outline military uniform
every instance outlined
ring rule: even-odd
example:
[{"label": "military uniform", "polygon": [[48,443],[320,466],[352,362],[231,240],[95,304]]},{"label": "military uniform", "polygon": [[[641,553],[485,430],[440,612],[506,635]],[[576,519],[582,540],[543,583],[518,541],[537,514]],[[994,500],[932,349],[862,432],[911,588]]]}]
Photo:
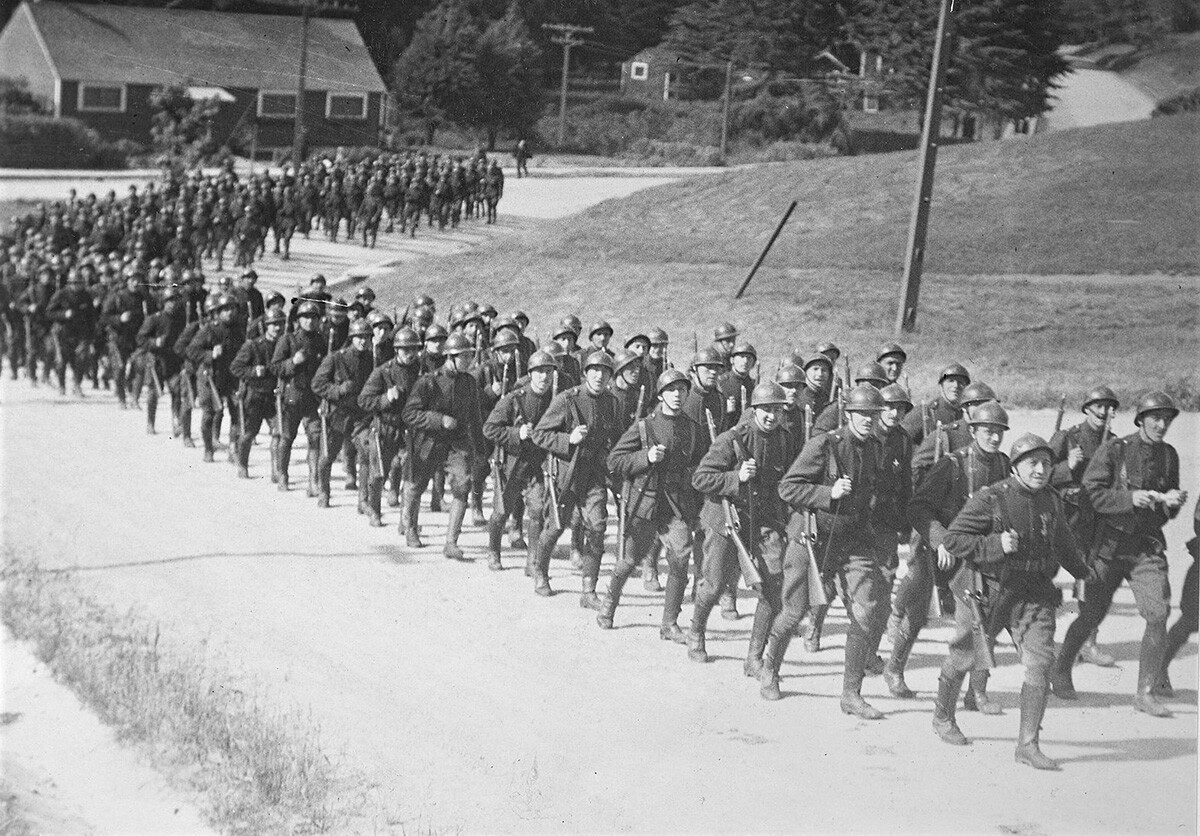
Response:
[{"label": "military uniform", "polygon": [[[217,317],[202,327],[188,345],[187,356],[195,366],[198,401],[202,411],[201,430],[205,461],[212,461],[220,431],[221,418],[227,401],[231,399],[237,383],[229,368],[244,338],[234,321],[221,322],[221,310],[232,310],[234,303],[230,297],[224,297],[217,302]],[[230,460],[234,461],[238,432],[237,424],[231,420],[230,437]]]},{"label": "military uniform", "polygon": [[303,424],[307,440],[307,458],[310,496],[317,496],[317,477],[321,429],[317,397],[312,390],[312,379],[327,351],[326,343],[317,329],[308,332],[299,328],[283,335],[276,344],[271,363],[273,371],[283,388],[283,415],[280,421],[279,463],[279,490],[288,490],[291,451],[299,427]]},{"label": "military uniform", "polygon": [[[373,368],[371,353],[366,347],[360,351],[349,345],[324,357],[312,380],[312,391],[324,401],[327,412],[325,417],[326,433],[318,463],[318,506],[328,507],[330,495],[330,479],[332,463],[346,440],[357,438],[369,429],[369,414],[358,405],[358,397]],[[359,335],[369,339],[369,332]]]},{"label": "military uniform", "polygon": [[[405,446],[406,430],[402,413],[409,394],[421,373],[420,362],[405,366],[396,357],[373,369],[359,395],[359,406],[373,415],[372,434],[364,459],[368,471],[365,481],[361,472],[359,482],[367,484],[366,509],[372,525],[381,525],[382,492],[384,480],[396,469],[402,469],[408,459]],[[401,534],[407,529],[402,519],[400,528]],[[395,389],[395,398],[388,393]]]},{"label": "military uniform", "polygon": [[[241,382],[237,396],[239,404],[240,433],[237,448],[239,476],[248,477],[248,464],[251,445],[263,422],[267,422],[271,435],[270,444],[271,480],[277,484],[279,479],[279,448],[278,381],[272,369],[272,361],[277,340],[264,335],[244,342],[230,366],[231,373]],[[285,318],[279,313],[273,321],[283,326]]]}]

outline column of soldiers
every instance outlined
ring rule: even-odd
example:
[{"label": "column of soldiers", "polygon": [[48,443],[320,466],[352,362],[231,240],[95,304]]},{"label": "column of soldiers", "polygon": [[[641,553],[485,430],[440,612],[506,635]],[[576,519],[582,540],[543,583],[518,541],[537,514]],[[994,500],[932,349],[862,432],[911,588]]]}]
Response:
[{"label": "column of soldiers", "polygon": [[[526,335],[530,318],[471,303],[455,305],[441,326],[433,299],[421,295],[397,318],[374,309],[374,294],[364,287],[351,303],[332,299],[319,277],[289,306],[279,294],[254,300],[252,279],[208,293],[194,275],[177,287],[132,274],[97,306],[81,269],[72,268],[66,288],[36,291],[56,344],[61,389],[68,369],[78,391],[101,330],[113,358],[128,365],[128,378],[114,378],[120,400],[146,392],[147,431],[154,432],[158,399],[170,403],[173,435],[192,446],[190,411],[198,408],[204,461],[215,461],[225,420],[229,459],[247,479],[255,436],[267,424],[271,481],[289,491],[294,443],[303,426],[309,496],[330,507],[332,464],[340,457],[368,525],[383,526],[383,499],[400,508],[398,531],[410,548],[424,547],[419,516],[427,490],[434,510],[450,490],[443,556],[457,562],[471,559],[458,543],[467,516],[486,530],[488,566],[502,571],[506,523],[536,595],[550,598],[554,548],[568,527],[578,559],[580,605],[606,630],[618,623],[624,585],[641,569],[648,589],[659,589],[659,559],[667,564],[660,637],[685,647],[688,660],[708,663],[708,622],[714,608],[737,618],[736,591],[743,582],[757,599],[743,668],[767,701],[783,699],[781,668],[793,636],[804,635],[817,653],[825,612],[840,597],[847,616],[840,709],[866,721],[886,716],[862,694],[867,675],[879,673],[891,698],[913,699],[904,671],[919,633],[932,613],[952,614],[954,627],[934,698],[933,729],[947,744],[966,745],[955,711],[1003,712],[986,688],[1000,632],[1009,633],[1025,670],[1015,759],[1038,769],[1058,769],[1038,743],[1048,695],[1077,699],[1071,672],[1123,580],[1129,581],[1145,626],[1134,708],[1155,717],[1170,716],[1169,660],[1196,627],[1194,565],[1180,621],[1168,632],[1169,593],[1164,525],[1185,506],[1177,452],[1163,438],[1179,411],[1168,394],[1153,391],[1136,402],[1134,434],[1118,438],[1110,426],[1119,398],[1104,386],[1083,397],[1084,423],[1062,430],[1063,409],[1050,441],[1028,433],[1003,450],[1009,415],[992,389],[955,362],[940,373],[936,399],[914,403],[904,382],[905,350],[889,342],[851,374],[849,360],[831,343],[784,358],[770,376],[760,373],[756,349],[725,322],[681,369],[669,360],[669,337],[660,329],[634,334],[614,351],[612,326],[600,320],[585,334],[578,316],[565,316],[541,347]],[[1063,595],[1053,581],[1063,567],[1078,580],[1079,615],[1055,654],[1055,617]],[[599,582],[613,512],[618,552],[606,589]],[[693,577],[691,621],[680,625],[690,573]],[[483,515],[482,498],[491,482],[492,513]],[[877,655],[885,633],[891,648],[886,662]]]}]

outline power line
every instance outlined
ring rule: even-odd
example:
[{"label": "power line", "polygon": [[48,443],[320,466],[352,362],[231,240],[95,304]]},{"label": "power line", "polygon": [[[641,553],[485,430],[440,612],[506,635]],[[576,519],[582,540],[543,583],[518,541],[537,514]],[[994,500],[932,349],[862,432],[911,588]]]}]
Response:
[{"label": "power line", "polygon": [[565,137],[567,98],[570,52],[571,48],[584,44],[583,40],[576,37],[581,34],[590,34],[594,32],[594,27],[569,24],[554,24],[544,23],[541,28],[558,34],[550,40],[563,47],[563,57],[560,96],[560,108],[558,132],[558,146],[564,145]]}]

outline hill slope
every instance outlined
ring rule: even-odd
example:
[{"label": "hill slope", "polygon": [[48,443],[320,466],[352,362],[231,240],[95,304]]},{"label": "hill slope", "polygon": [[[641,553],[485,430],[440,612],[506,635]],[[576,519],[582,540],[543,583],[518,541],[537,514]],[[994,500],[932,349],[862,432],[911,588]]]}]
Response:
[{"label": "hill slope", "polygon": [[[946,147],[940,150],[926,267],[929,271],[955,273],[1096,273],[1199,272],[1200,263],[1200,116],[1189,115],[1124,125],[1109,125],[1018,140]],[[791,199],[800,204],[771,253],[771,262],[795,267],[897,270],[901,267],[917,165],[915,152],[762,166],[714,177],[694,178],[600,205],[564,223],[543,247],[544,254],[622,258],[630,261],[751,264]]]}]

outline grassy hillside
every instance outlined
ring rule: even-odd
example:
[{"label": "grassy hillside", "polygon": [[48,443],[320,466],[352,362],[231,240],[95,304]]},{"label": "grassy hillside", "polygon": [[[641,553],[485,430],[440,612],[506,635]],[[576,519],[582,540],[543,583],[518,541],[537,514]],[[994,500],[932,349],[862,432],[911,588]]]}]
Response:
[{"label": "grassy hillside", "polygon": [[[941,148],[926,266],[931,271],[951,273],[1141,273],[1157,271],[1200,272],[1200,157],[1200,116],[1189,116],[1042,135],[1023,141],[992,142]],[[751,264],[790,200],[800,204],[772,253],[771,262],[795,267],[897,270],[901,268],[916,169],[916,152],[757,167],[720,176],[692,179],[598,206],[566,223],[545,245],[546,255],[586,254],[638,261]]]},{"label": "grassy hillside", "polygon": [[[932,394],[935,370],[953,359],[964,362],[1013,404],[1047,405],[1098,382],[1107,382],[1128,398],[1150,386],[1166,386],[1200,408],[1200,270],[1197,241],[1200,192],[1195,144],[1200,117],[1174,117],[1128,126],[1109,126],[1017,141],[954,147],[942,155],[918,333],[907,339],[914,396]],[[704,345],[716,323],[728,319],[740,325],[770,367],[791,348],[809,352],[822,339],[834,339],[859,362],[891,335],[914,169],[913,154],[766,166],[685,180],[596,206],[583,214],[501,239],[495,246],[407,266],[393,293],[403,304],[414,290],[427,289],[440,300],[471,298],[529,311],[541,337],[566,312],[611,320],[619,336],[660,324],[672,335],[675,360],[690,356],[693,331]],[[743,301],[731,297],[790,198],[801,201],[797,213]],[[1187,276],[1146,276],[1167,269]]]},{"label": "grassy hillside", "polygon": [[1138,52],[1121,62],[1120,73],[1160,101],[1200,87],[1200,33],[1194,32],[1167,36],[1152,46]]}]

